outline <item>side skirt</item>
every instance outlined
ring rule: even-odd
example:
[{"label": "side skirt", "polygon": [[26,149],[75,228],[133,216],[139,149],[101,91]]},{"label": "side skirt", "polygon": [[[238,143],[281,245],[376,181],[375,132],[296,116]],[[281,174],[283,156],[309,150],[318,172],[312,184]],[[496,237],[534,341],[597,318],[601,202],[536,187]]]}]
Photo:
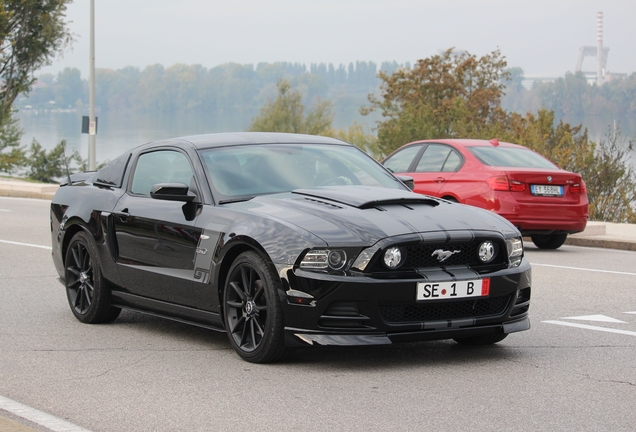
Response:
[{"label": "side skirt", "polygon": [[131,294],[120,291],[111,291],[111,297],[112,305],[119,308],[131,310],[175,321],[222,332],[225,332],[220,315],[216,313],[174,304]]}]

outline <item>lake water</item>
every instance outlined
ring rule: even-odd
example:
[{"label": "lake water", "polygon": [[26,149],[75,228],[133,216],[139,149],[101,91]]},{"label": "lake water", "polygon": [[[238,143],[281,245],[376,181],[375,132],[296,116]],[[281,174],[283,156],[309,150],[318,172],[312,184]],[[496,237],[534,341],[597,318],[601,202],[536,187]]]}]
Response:
[{"label": "lake water", "polygon": [[[106,115],[98,115],[98,132],[96,138],[96,160],[98,164],[113,159],[131,148],[151,141],[189,135],[220,132],[243,131],[249,126],[250,118],[243,119],[235,115],[230,115],[226,118],[212,117],[203,113],[190,113],[171,115],[152,115],[111,113]],[[78,150],[83,159],[88,159],[88,134],[81,134],[82,114],[75,112],[32,112],[22,111],[17,114],[24,132],[21,143],[28,148],[34,138],[47,150],[53,149],[64,138],[67,142],[67,156],[75,149]],[[600,121],[589,128],[590,137],[595,140],[610,131],[611,126]],[[636,120],[633,125],[620,125],[624,135],[633,137],[636,133]],[[631,153],[631,161],[636,165],[636,148]]]},{"label": "lake water", "polygon": [[[98,164],[113,159],[129,149],[145,143],[157,140],[197,134],[234,131],[241,131],[247,128],[249,121],[236,120],[232,118],[224,119],[220,118],[212,119],[203,114],[145,116],[137,114],[112,114],[98,116],[98,128],[96,138],[96,160]],[[81,134],[82,115],[76,112],[19,112],[20,125],[23,130],[22,145],[29,147],[35,138],[45,150],[53,149],[61,140],[67,140],[67,156],[76,148],[84,160],[88,158],[88,134]]]}]

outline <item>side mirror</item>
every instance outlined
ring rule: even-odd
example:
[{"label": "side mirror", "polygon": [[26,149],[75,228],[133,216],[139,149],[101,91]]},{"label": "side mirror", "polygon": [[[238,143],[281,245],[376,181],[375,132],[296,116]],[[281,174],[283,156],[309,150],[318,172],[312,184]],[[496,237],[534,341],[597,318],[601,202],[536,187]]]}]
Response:
[{"label": "side mirror", "polygon": [[396,176],[401,182],[411,190],[414,190],[415,185],[414,184],[414,180],[412,177],[406,176]]},{"label": "side mirror", "polygon": [[150,196],[154,199],[185,202],[192,202],[196,197],[196,195],[189,193],[189,186],[182,183],[160,183],[154,185],[151,189]]}]

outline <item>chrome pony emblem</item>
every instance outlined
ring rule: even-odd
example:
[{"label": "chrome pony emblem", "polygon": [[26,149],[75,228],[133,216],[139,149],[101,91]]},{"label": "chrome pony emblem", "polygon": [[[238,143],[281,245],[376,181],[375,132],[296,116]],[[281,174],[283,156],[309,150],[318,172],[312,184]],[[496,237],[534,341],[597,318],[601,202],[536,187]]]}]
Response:
[{"label": "chrome pony emblem", "polygon": [[443,249],[438,249],[433,252],[431,256],[435,257],[439,260],[437,261],[442,262],[446,260],[451,256],[454,254],[461,252],[460,250],[449,251],[441,250]]},{"label": "chrome pony emblem", "polygon": [[547,179],[548,182],[551,183],[553,179],[552,176],[548,176]]}]

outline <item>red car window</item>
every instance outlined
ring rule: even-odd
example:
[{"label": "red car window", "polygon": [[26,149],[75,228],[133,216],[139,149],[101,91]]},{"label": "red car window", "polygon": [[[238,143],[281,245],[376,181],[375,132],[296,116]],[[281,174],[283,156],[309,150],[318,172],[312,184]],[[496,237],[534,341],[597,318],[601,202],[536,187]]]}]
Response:
[{"label": "red car window", "polygon": [[438,172],[447,171],[445,172],[455,171],[459,166],[461,162],[461,158],[450,146],[435,144],[428,145],[419,162],[415,170],[417,172]]},{"label": "red car window", "polygon": [[417,155],[422,147],[421,145],[412,145],[414,146],[409,146],[397,152],[383,162],[383,165],[392,172],[396,173],[400,173],[409,172],[409,168],[414,159]]},{"label": "red car window", "polygon": [[551,169],[558,168],[554,164],[533,151],[524,148],[510,147],[496,147],[474,146],[467,149],[484,164],[489,166],[508,167],[539,168],[544,168]]}]

